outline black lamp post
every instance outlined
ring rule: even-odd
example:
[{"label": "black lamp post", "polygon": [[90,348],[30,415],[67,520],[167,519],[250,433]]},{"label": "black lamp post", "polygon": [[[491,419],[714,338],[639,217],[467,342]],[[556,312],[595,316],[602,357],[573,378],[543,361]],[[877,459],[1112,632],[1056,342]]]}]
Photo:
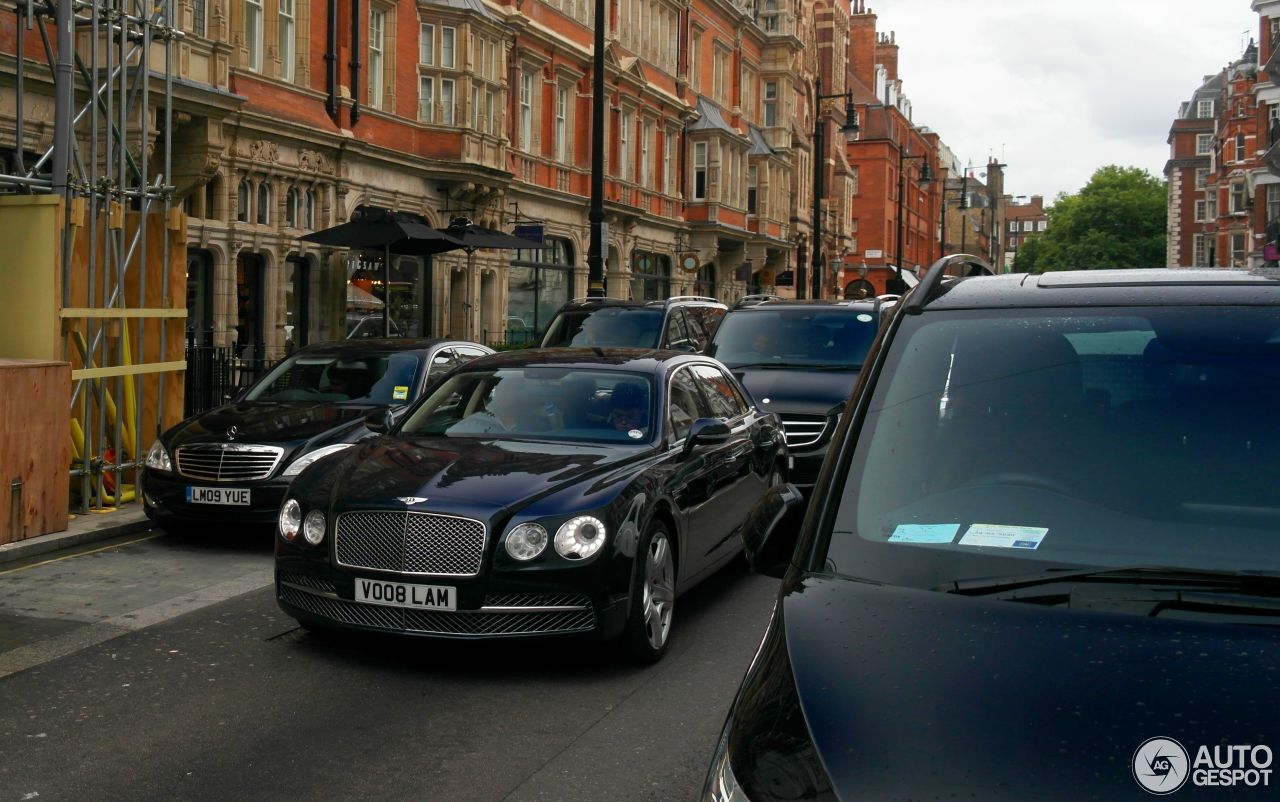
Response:
[{"label": "black lamp post", "polygon": [[606,0],[594,0],[594,41],[592,95],[592,147],[589,220],[588,275],[588,297],[604,297],[604,212],[603,208],[604,160],[605,58]]},{"label": "black lamp post", "polygon": [[[848,134],[856,133],[859,129],[857,112],[850,92],[827,95],[821,95],[821,82],[819,77],[815,82],[815,123],[813,155],[814,165],[812,241],[811,245],[812,297],[816,299],[821,298],[823,265],[822,258],[822,214],[821,203],[824,195],[825,161],[825,141],[824,120],[821,110],[821,102],[827,99],[844,98],[846,102],[845,121],[841,128],[842,132]],[[797,265],[796,288],[797,298],[804,298],[806,281],[801,265]]]},{"label": "black lamp post", "polygon": [[[948,243],[946,234],[948,202],[948,188],[944,182],[941,197],[940,255],[947,256]],[[967,168],[961,180],[960,185],[957,189],[959,196],[958,208],[966,212],[969,207],[968,188],[968,173]],[[966,226],[962,223],[962,237],[967,235]],[[960,253],[966,252],[963,244]],[[964,222],[967,223],[967,215]]]},{"label": "black lamp post", "polygon": [[893,281],[895,287],[889,288],[891,292],[901,293],[906,290],[905,282],[902,277],[902,267],[904,244],[904,203],[906,187],[905,174],[906,163],[917,159],[923,160],[919,181],[921,185],[928,184],[932,179],[930,164],[926,155],[909,155],[904,148],[899,148],[898,171],[897,225],[896,234],[896,277]]}]

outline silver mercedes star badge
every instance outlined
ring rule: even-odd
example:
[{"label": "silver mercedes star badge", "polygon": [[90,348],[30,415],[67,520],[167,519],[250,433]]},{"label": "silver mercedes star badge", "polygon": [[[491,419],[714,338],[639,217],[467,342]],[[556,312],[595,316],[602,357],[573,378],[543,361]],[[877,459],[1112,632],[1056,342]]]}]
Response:
[{"label": "silver mercedes star badge", "polygon": [[233,425],[226,430],[226,437],[230,440],[234,439],[239,433],[237,426]]}]

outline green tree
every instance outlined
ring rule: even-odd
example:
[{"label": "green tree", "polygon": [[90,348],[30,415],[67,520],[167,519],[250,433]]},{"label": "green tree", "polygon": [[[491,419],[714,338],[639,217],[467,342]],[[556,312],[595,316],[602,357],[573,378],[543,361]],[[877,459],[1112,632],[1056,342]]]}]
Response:
[{"label": "green tree", "polygon": [[1166,253],[1167,191],[1165,182],[1143,169],[1111,165],[1098,169],[1078,194],[1060,194],[1046,211],[1049,221],[1048,230],[1025,241],[1019,248],[1014,264],[1014,271],[1036,273],[1057,270],[1148,267],[1163,266]]}]

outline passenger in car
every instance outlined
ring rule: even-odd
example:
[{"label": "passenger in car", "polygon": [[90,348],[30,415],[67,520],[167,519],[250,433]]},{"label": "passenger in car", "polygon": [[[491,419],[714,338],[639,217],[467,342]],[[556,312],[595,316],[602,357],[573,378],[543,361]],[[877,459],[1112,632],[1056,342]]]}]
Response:
[{"label": "passenger in car", "polygon": [[648,427],[648,413],[647,394],[642,386],[632,382],[623,382],[615,386],[610,397],[611,409],[608,419],[608,425],[616,431],[623,432],[639,431],[644,432]]}]

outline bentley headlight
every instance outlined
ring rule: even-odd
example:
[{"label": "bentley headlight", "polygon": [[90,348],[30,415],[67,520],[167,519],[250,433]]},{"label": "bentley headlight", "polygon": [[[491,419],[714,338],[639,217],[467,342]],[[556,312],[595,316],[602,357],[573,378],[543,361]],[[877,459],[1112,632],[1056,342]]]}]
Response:
[{"label": "bentley headlight", "polygon": [[569,559],[585,559],[596,553],[603,545],[607,532],[603,522],[592,516],[578,516],[564,523],[557,531],[554,542],[555,549],[562,556]]},{"label": "bentley headlight", "polygon": [[527,561],[536,557],[544,551],[549,541],[549,537],[545,528],[535,523],[522,523],[513,528],[507,535],[505,541],[505,549],[512,558],[519,561]]},{"label": "bentley headlight", "polygon": [[297,538],[302,522],[301,504],[295,499],[290,498],[285,501],[278,516],[278,526],[281,537],[288,542],[292,542]]},{"label": "bentley headlight", "polygon": [[166,450],[160,440],[156,440],[151,447],[146,459],[145,464],[148,469],[167,472],[172,472],[172,462]]},{"label": "bentley headlight", "polygon": [[324,513],[318,509],[313,509],[305,516],[302,529],[304,537],[307,543],[313,546],[318,545],[324,537],[326,526],[326,521]]},{"label": "bentley headlight", "polygon": [[307,453],[299,457],[290,464],[283,473],[282,477],[292,477],[298,475],[304,469],[315,461],[328,455],[351,447],[355,443],[340,443],[323,447]]}]

